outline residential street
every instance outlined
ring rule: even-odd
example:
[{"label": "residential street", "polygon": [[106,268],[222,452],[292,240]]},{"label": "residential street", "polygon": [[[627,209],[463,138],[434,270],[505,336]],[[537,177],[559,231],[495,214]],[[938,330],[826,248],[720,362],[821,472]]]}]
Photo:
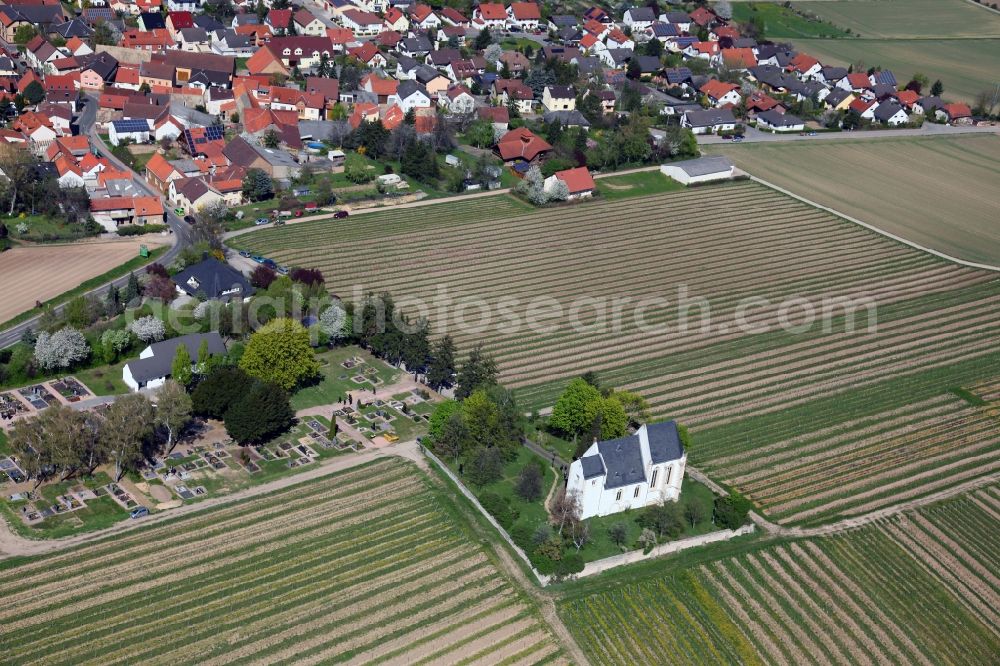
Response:
[{"label": "residential street", "polygon": [[[101,157],[106,157],[119,169],[130,170],[128,166],[122,163],[112,155],[110,149],[103,143],[95,126],[98,103],[98,97],[92,93],[84,93],[82,97],[86,103],[78,118],[79,129],[80,133],[89,135],[92,144]],[[191,227],[182,221],[166,204],[167,222],[173,232],[174,245],[157,260],[162,264],[170,264],[191,241]],[[35,326],[38,320],[37,316],[0,332],[0,348],[9,346],[17,342],[26,330]],[[139,190],[149,195],[160,197],[159,192],[154,191],[139,174],[134,174],[133,181]],[[102,295],[108,290],[108,282],[86,293],[86,295]],[[120,287],[124,286],[128,279],[127,275],[112,281]],[[56,311],[61,311],[63,306],[56,306]]]}]

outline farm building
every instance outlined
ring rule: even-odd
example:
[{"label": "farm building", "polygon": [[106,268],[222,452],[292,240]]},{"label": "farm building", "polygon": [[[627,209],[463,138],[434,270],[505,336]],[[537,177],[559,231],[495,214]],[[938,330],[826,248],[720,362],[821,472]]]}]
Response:
[{"label": "farm building", "polygon": [[219,332],[213,331],[208,333],[191,334],[155,343],[148,346],[140,353],[140,358],[124,365],[122,373],[124,383],[133,391],[160,387],[171,374],[173,360],[179,346],[183,344],[192,360],[196,361],[202,341],[207,341],[209,354],[225,354],[227,350]]},{"label": "farm building", "polygon": [[686,456],[675,421],[667,421],[643,426],[633,435],[595,443],[580,458],[571,464],[567,485],[567,493],[577,495],[581,506],[581,519],[611,514],[678,499],[684,474]]},{"label": "farm building", "polygon": [[661,173],[685,185],[708,182],[732,178],[734,173],[734,167],[731,161],[723,156],[713,156],[665,164],[660,167]]}]

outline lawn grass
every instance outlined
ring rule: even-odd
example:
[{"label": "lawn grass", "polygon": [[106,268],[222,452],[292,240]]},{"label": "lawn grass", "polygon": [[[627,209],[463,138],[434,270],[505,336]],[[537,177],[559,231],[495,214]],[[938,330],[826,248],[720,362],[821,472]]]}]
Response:
[{"label": "lawn grass", "polygon": [[118,395],[128,393],[129,389],[122,379],[122,370],[128,359],[109,365],[104,365],[77,371],[72,374],[97,396]]},{"label": "lawn grass", "polygon": [[843,28],[831,22],[802,15],[810,12],[812,3],[805,5],[799,4],[795,6],[798,10],[771,2],[735,2],[733,6],[733,20],[741,23],[748,22],[756,16],[764,21],[764,34],[768,39],[807,37],[818,37],[841,38],[850,36]]},{"label": "lawn grass", "polygon": [[[121,265],[102,274],[86,280],[76,287],[44,302],[43,307],[60,305],[78,296],[94,289],[108,282],[119,278],[148,264],[155,262],[159,256],[167,251],[168,247],[155,247],[150,249],[149,256],[145,258],[137,256]],[[8,320],[0,324],[0,329],[5,329],[31,319],[39,314],[39,310],[34,308]]]},{"label": "lawn grass", "polygon": [[4,456],[8,455],[12,452],[9,444],[9,440],[5,432],[0,428],[0,456]]},{"label": "lawn grass", "polygon": [[610,201],[676,191],[685,189],[683,185],[663,174],[659,170],[638,172],[616,176],[612,176],[596,179],[597,190],[601,197]]},{"label": "lawn grass", "polygon": [[[375,376],[380,380],[378,387],[386,386],[397,380],[401,373],[398,369],[393,368],[359,347],[351,345],[318,353],[317,358],[321,364],[322,379],[317,384],[300,389],[292,397],[291,402],[293,409],[298,410],[324,405],[331,405],[345,398],[348,391],[372,388],[372,384],[368,381],[360,385],[350,379],[366,368],[375,368],[377,372]],[[341,364],[351,357],[361,357],[365,362],[363,366],[347,369]]]},{"label": "lawn grass", "polygon": [[[74,240],[87,237],[83,223],[70,223],[65,220],[38,214],[32,215],[5,217],[0,220],[7,226],[11,239],[41,242]],[[18,233],[17,226],[22,223],[26,224],[28,228],[27,232],[23,234]]]},{"label": "lawn grass", "polygon": [[[881,1],[857,0],[827,0],[817,1],[802,0],[793,2],[793,7],[816,16],[863,37],[891,39],[910,38],[971,38],[1000,37],[1000,15],[974,3],[963,0],[903,0]],[[744,3],[734,3],[734,15],[739,15]],[[787,37],[802,36],[792,34]]]}]

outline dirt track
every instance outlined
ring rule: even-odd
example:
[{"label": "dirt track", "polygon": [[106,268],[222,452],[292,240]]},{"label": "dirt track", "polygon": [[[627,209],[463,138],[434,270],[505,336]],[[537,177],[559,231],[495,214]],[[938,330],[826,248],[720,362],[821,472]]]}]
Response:
[{"label": "dirt track", "polygon": [[169,238],[153,237],[144,237],[140,239],[131,239],[70,243],[66,244],[19,246],[0,254],[0,283],[5,286],[4,297],[0,303],[0,321],[6,321],[32,308],[36,301],[45,301],[76,287],[85,281],[108,271],[137,256],[140,244],[154,245],[166,242]]}]

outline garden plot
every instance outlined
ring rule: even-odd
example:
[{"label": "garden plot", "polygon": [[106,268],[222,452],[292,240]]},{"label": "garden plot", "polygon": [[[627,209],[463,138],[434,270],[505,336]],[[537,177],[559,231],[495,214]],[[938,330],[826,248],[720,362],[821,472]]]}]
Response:
[{"label": "garden plot", "polygon": [[568,663],[537,609],[496,567],[468,525],[456,521],[442,492],[431,488],[416,466],[396,460],[381,460],[358,469],[284,489],[262,497],[187,516],[47,557],[23,561],[0,571],[5,603],[0,610],[0,623],[4,628],[5,660],[15,663],[173,663],[189,661],[195,653],[200,663],[389,663],[456,662],[469,657],[484,663]]}]

